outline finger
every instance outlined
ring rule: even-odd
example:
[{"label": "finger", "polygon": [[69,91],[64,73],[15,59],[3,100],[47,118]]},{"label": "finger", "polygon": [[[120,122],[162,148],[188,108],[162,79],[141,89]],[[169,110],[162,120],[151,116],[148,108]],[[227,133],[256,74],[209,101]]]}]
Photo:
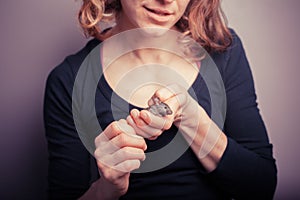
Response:
[{"label": "finger", "polygon": [[123,133],[114,138],[110,141],[100,144],[102,145],[97,146],[95,152],[94,151],[94,156],[96,159],[100,159],[106,155],[109,155],[114,153],[120,150],[120,149],[129,146],[127,147],[132,147],[139,148],[143,151],[147,149],[147,147],[144,139],[143,138],[143,137],[132,135],[128,135]]},{"label": "finger", "polygon": [[159,137],[157,136],[153,136],[149,138],[147,139],[149,140],[155,140]]},{"label": "finger", "polygon": [[142,136],[144,138],[149,138],[154,136],[152,135],[157,135],[158,131],[162,131],[160,130],[159,130],[152,128],[147,125],[146,125],[142,127],[138,127],[135,123],[131,116],[129,115],[127,118],[127,123],[135,129],[137,135]]},{"label": "finger", "polygon": [[184,92],[185,90],[185,89],[177,84],[173,84],[169,85],[160,89],[155,92],[154,96],[158,97],[162,102],[164,102],[168,99],[176,95]]},{"label": "finger", "polygon": [[122,133],[122,130],[121,130],[117,121],[115,121],[111,123],[100,135],[96,137],[95,142],[96,147],[99,142],[108,141],[118,135]]},{"label": "finger", "polygon": [[140,114],[140,117],[150,126],[154,128],[156,128],[156,130],[168,130],[172,125],[173,120],[172,116],[168,116],[162,117],[157,116],[146,110],[142,110]]},{"label": "finger", "polygon": [[[112,122],[100,135],[95,138],[95,146],[97,147],[102,145],[103,143],[108,141],[120,134],[123,133],[127,134],[132,137],[138,137],[136,138],[140,137],[136,135],[134,129],[128,125],[125,119],[120,119],[122,120]],[[143,138],[138,138],[141,139]]]},{"label": "finger", "polygon": [[137,126],[144,126],[147,124],[138,116],[140,115],[140,111],[136,110],[138,109],[133,109],[132,111],[131,109],[130,115],[132,118],[134,122]]},{"label": "finger", "polygon": [[146,134],[145,136],[143,132],[143,131],[139,129],[132,117],[130,114],[129,116],[127,116],[126,120],[129,125],[135,130],[136,134],[143,137],[143,138],[147,138]]},{"label": "finger", "polygon": [[112,144],[110,145],[115,145],[115,146],[120,148],[127,147],[133,147],[143,149],[141,150],[146,150],[147,147],[146,146],[145,140],[141,137],[137,137],[132,135],[124,134],[124,133],[115,137],[108,142]]},{"label": "finger", "polygon": [[140,160],[127,160],[125,161],[121,163],[120,163],[114,167],[114,169],[124,173],[130,172],[134,170],[139,168],[141,163]]},{"label": "finger", "polygon": [[125,147],[121,149],[120,149],[112,154],[106,154],[103,156],[97,159],[99,161],[108,167],[112,168],[116,165],[127,160],[141,160],[141,161],[145,160],[146,157],[144,151],[140,149],[129,147]]},{"label": "finger", "polygon": [[130,135],[135,135],[135,131],[132,127],[128,125],[127,121],[125,119],[121,119],[118,124],[120,129],[121,129],[123,133],[126,133]]},{"label": "finger", "polygon": [[[148,133],[154,132],[158,132],[156,130],[152,131],[152,129],[156,129],[161,130],[161,127],[151,127],[151,125],[147,123],[148,122],[144,120],[141,116],[141,112],[137,112],[134,110],[132,110],[130,114],[132,115],[130,115],[134,122],[137,127],[142,130]],[[149,119],[147,120],[152,120],[150,119]]]},{"label": "finger", "polygon": [[125,147],[117,151],[111,156],[114,163],[113,163],[114,165],[118,164],[127,160],[139,160],[144,161],[146,157],[144,152],[143,150],[131,147]]},{"label": "finger", "polygon": [[[95,142],[96,150],[100,151],[102,153],[106,154],[110,154],[116,151],[121,148],[118,146],[112,144],[114,143],[109,142],[108,137],[106,137],[105,133],[103,133],[95,139]],[[115,135],[120,134],[126,134],[130,137],[134,137],[134,138],[143,140],[143,138],[139,136],[136,135],[134,129],[130,126],[127,124],[126,120],[122,119],[124,120],[120,120],[114,124],[118,124],[117,126],[118,130],[119,131],[115,132]],[[112,127],[108,128],[108,130],[107,131],[115,129]],[[114,134],[109,134],[110,136]],[[113,124],[112,124],[113,127],[115,125]],[[102,134],[102,138],[101,136]]]},{"label": "finger", "polygon": [[109,140],[108,142],[102,143],[100,144],[102,145],[97,146],[95,152],[94,151],[94,156],[96,159],[100,159],[102,157],[107,154],[112,154],[121,148],[117,146],[112,144]]},{"label": "finger", "polygon": [[133,137],[140,139],[144,139],[141,136],[137,135],[135,129],[133,127],[129,125],[125,119],[121,119],[123,120],[120,120],[120,127],[123,131],[126,134],[132,137]]}]

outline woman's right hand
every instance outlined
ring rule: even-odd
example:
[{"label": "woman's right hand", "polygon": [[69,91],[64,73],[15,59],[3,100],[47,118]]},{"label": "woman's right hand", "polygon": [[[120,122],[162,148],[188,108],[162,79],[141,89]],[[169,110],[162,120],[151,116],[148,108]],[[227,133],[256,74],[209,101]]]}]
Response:
[{"label": "woman's right hand", "polygon": [[145,151],[147,147],[145,141],[142,137],[136,135],[135,131],[131,126],[127,124],[126,120],[122,119],[121,120],[112,122],[101,134],[95,138],[95,143],[96,149],[94,153],[97,163],[99,171],[101,176],[100,180],[102,183],[101,195],[103,197],[107,197],[104,199],[117,199],[126,193],[128,189],[130,172],[140,167],[140,161],[145,160]]}]

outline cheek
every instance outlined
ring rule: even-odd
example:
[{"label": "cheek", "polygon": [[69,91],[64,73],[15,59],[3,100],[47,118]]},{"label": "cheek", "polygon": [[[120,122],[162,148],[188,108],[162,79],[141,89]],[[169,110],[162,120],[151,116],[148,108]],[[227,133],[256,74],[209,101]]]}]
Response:
[{"label": "cheek", "polygon": [[121,0],[122,11],[125,13],[129,14],[129,12],[130,14],[133,9],[132,8],[132,4],[131,6],[127,0]]},{"label": "cheek", "polygon": [[179,3],[178,6],[178,13],[180,16],[181,17],[185,12],[187,8],[190,1],[183,1]]},{"label": "cheek", "polygon": [[188,6],[190,2],[189,0],[183,0],[181,1],[180,1],[178,6],[180,11],[180,12],[184,13]]},{"label": "cheek", "polygon": [[140,8],[138,8],[138,3],[137,5],[136,0],[121,0],[122,10],[123,14],[124,12],[126,16],[131,20],[136,21],[136,19],[139,19],[139,13],[137,12],[140,12]]},{"label": "cheek", "polygon": [[184,1],[180,2],[182,3],[181,7],[183,11],[184,12],[188,6],[190,2],[191,1]]}]

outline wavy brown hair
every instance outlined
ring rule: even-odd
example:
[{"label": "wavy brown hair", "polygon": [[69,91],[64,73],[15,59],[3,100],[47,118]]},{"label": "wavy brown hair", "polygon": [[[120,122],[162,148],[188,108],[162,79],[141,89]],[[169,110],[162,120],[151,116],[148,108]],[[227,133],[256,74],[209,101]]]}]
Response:
[{"label": "wavy brown hair", "polygon": [[[221,0],[191,0],[182,18],[178,21],[176,25],[182,32],[191,36],[195,40],[204,48],[209,52],[214,51],[224,51],[232,44],[232,37],[227,25],[227,20],[221,8]],[[80,10],[78,14],[78,19],[86,37],[91,36],[101,38],[103,34],[98,22],[102,21],[111,22],[115,20],[122,8],[121,5],[120,0],[82,0],[83,2]]]}]

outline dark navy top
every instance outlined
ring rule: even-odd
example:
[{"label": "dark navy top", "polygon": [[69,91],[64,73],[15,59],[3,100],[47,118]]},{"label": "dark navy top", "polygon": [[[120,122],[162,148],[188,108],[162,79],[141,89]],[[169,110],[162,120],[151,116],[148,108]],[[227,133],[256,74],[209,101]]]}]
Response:
[{"label": "dark navy top", "polygon": [[[265,127],[257,106],[256,97],[252,75],[242,44],[238,36],[232,31],[233,43],[227,50],[221,53],[212,53],[211,56],[219,71],[224,84],[226,95],[226,108],[225,123],[221,128],[228,138],[228,144],[217,168],[208,174],[189,147],[179,158],[164,168],[155,171],[144,173],[131,173],[129,191],[120,199],[183,199],[187,200],[200,199],[272,199],[275,190],[277,179],[277,172],[275,162],[272,153],[272,146],[269,141]],[[68,57],[50,73],[46,85],[44,104],[44,120],[49,153],[49,168],[48,179],[49,183],[48,194],[49,199],[77,199],[87,191],[93,181],[99,178],[95,160],[92,155],[88,152],[80,139],[75,127],[72,111],[72,91],[77,73],[86,56],[101,42],[93,38],[81,51]],[[103,130],[110,123],[119,118],[112,114],[111,98],[113,91],[102,77],[99,82],[95,96],[95,109],[99,123]],[[199,104],[211,115],[211,103],[209,91],[200,74],[191,87],[195,93]],[[174,126],[153,141],[147,141],[148,153],[162,148],[174,138],[178,129]],[[124,109],[125,117],[128,112]],[[130,104],[129,109],[134,108]]]}]

